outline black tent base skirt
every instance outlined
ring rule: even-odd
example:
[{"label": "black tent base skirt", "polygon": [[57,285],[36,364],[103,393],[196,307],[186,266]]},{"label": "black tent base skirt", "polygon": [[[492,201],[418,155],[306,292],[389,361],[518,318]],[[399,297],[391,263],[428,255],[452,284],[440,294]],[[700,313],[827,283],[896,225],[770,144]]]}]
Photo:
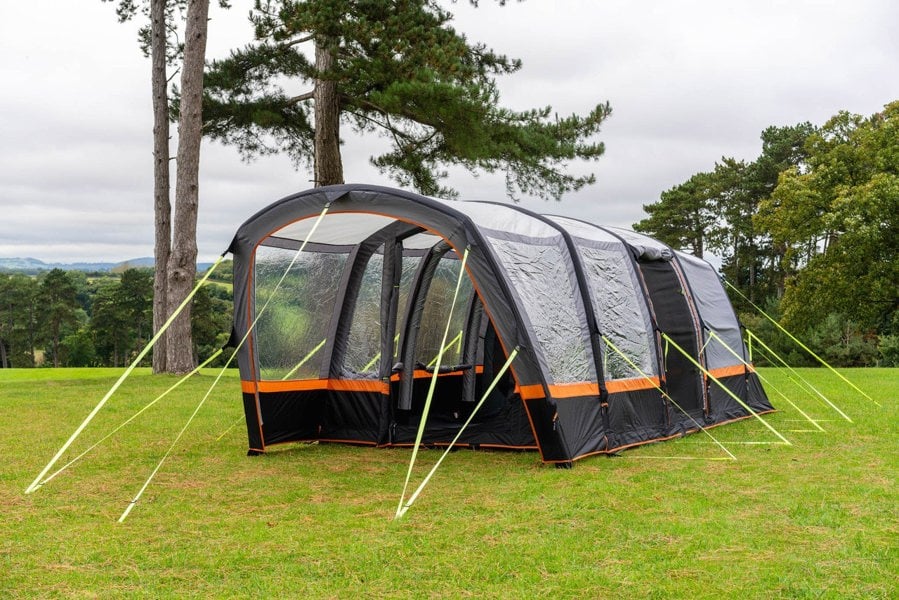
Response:
[{"label": "black tent base skirt", "polygon": [[[716,385],[709,388],[709,410],[683,411],[667,402],[655,388],[610,394],[604,416],[596,397],[562,399],[554,402],[559,421],[567,424],[562,447],[552,456],[543,455],[546,463],[565,463],[600,454],[613,454],[629,448],[673,439],[725,424],[773,412],[756,375],[752,373],[719,379],[728,392]],[[393,410],[387,396],[373,392],[315,390],[260,393],[258,407],[253,393],[243,394],[251,452],[258,453],[271,446],[292,442],[321,442],[383,447],[410,447],[414,445],[423,408],[422,403],[415,403],[410,411]],[[513,394],[478,414],[455,444],[461,447],[490,449],[539,450],[525,405],[517,394]],[[438,447],[450,445],[474,407],[473,403],[463,403],[448,397],[435,398],[422,439],[424,446]],[[590,416],[579,421],[573,415]]]}]

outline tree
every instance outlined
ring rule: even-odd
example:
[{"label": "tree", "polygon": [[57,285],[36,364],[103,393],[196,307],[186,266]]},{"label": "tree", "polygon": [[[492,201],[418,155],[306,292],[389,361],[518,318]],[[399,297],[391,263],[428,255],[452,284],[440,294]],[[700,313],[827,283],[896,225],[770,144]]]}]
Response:
[{"label": "tree", "polygon": [[[154,121],[154,204],[155,225],[154,331],[158,330],[190,292],[196,272],[196,228],[198,205],[199,156],[202,127],[203,72],[205,57],[209,0],[148,0],[139,4],[138,0],[118,0],[117,13],[121,22],[131,20],[140,9],[150,20],[150,24],[140,30],[142,49],[151,56]],[[175,320],[165,338],[160,340],[154,354],[154,372],[188,373],[194,366],[188,306],[182,316]],[[183,57],[181,68],[181,89],[174,220],[171,213],[169,174],[168,81],[166,63],[176,62],[179,57]],[[175,11],[184,11],[186,20],[184,44],[170,44],[168,34],[177,30],[172,21]],[[228,7],[226,0],[220,0],[220,6]]]},{"label": "tree", "polygon": [[33,367],[35,363],[35,344],[37,336],[37,299],[38,285],[34,279],[22,274],[0,275],[0,368],[19,367]]},{"label": "tree", "polygon": [[633,226],[636,231],[644,232],[677,249],[689,252],[698,257],[703,258],[713,227],[718,220],[710,189],[712,173],[698,173],[686,181],[662,193],[659,202],[642,206],[649,216]]},{"label": "tree", "polygon": [[773,241],[786,247],[785,262],[794,274],[788,281],[783,301],[785,321],[799,330],[811,328],[827,314],[836,314],[855,323],[864,331],[890,332],[899,304],[896,283],[899,279],[899,101],[886,106],[884,111],[867,118],[844,112],[839,113],[807,140],[808,169],[804,172],[794,168],[783,173],[770,199],[762,204],[757,221],[768,230]]},{"label": "tree", "polygon": [[48,272],[41,280],[39,288],[39,313],[43,327],[43,337],[50,345],[51,355],[54,367],[60,367],[60,343],[63,336],[67,334],[69,329],[78,324],[76,290],[65,271],[57,268]]},{"label": "tree", "polygon": [[[611,111],[607,103],[599,104],[585,116],[554,117],[550,107],[519,112],[500,107],[495,77],[516,72],[522,63],[495,53],[480,43],[472,45],[449,25],[453,16],[431,0],[388,2],[381,0],[257,0],[251,18],[255,28],[255,41],[224,60],[213,61],[206,75],[205,131],[210,137],[236,146],[246,158],[285,150],[299,166],[313,164],[315,186],[343,183],[344,176],[340,153],[341,127],[344,123],[360,134],[379,134],[390,143],[390,150],[371,159],[372,164],[398,181],[429,195],[453,196],[455,192],[440,185],[446,165],[460,165],[471,171],[504,172],[509,196],[517,192],[555,198],[595,181],[593,175],[575,176],[564,172],[564,164],[571,159],[597,159],[603,152],[603,144],[589,141]],[[288,94],[283,87],[307,86],[300,94]],[[315,46],[312,59],[303,52],[306,44]]]}]

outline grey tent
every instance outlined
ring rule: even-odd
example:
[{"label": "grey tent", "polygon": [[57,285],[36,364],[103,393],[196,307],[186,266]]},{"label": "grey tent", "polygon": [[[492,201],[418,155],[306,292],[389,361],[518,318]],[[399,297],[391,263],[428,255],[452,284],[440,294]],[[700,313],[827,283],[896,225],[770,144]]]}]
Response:
[{"label": "grey tent", "polygon": [[[713,268],[706,262],[681,253],[643,235],[558,216],[544,216],[507,204],[439,200],[393,189],[360,184],[319,188],[291,195],[258,212],[240,227],[229,249],[234,257],[234,339],[246,339],[238,354],[250,453],[263,452],[274,444],[297,441],[324,441],[383,446],[413,445],[435,369],[438,373],[422,440],[428,445],[448,444],[482,397],[487,398],[459,441],[471,447],[538,449],[545,462],[567,464],[576,459],[671,437],[773,410],[746,355],[738,320]],[[497,378],[507,357],[518,348],[510,369]],[[460,289],[453,303],[460,268],[464,266]]]}]

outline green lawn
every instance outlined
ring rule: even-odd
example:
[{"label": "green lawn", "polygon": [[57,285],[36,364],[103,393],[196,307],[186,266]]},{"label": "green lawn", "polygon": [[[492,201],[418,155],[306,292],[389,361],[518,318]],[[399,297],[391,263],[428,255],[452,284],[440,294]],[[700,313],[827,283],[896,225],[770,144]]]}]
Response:
[{"label": "green lawn", "polygon": [[[723,461],[724,453],[703,434],[625,452],[622,456],[585,459],[566,471],[543,466],[536,453],[460,451],[451,455],[403,520],[393,520],[411,451],[296,444],[259,457],[247,458],[239,388],[234,372],[221,381],[125,523],[116,523],[218,374],[210,370],[190,380],[80,462],[31,495],[24,490],[116,380],[119,370],[0,370],[0,595],[4,598],[69,597],[514,598],[896,598],[899,567],[899,410],[899,369],[844,370],[846,375],[883,405],[879,408],[850,390],[824,369],[802,372],[855,421],[851,424],[771,368],[762,373],[828,431],[812,434],[799,413],[769,389],[773,403],[783,410],[766,418],[794,445],[767,444],[775,437],[752,419],[712,430],[739,460]],[[138,370],[108,403],[59,464],[79,454],[177,380]],[[419,481],[438,453],[422,451],[412,483]]]}]

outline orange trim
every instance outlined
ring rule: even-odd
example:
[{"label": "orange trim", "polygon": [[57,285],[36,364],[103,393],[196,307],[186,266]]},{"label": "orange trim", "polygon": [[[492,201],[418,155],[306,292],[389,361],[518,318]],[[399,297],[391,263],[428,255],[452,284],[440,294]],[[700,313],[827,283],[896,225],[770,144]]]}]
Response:
[{"label": "orange trim", "polygon": [[517,390],[523,400],[531,400],[545,398],[546,396],[543,386],[540,384],[519,386]]},{"label": "orange trim", "polygon": [[709,369],[709,373],[714,377],[718,379],[731,376],[740,375],[744,375],[748,368],[749,372],[755,372],[755,370],[751,365],[747,367],[747,366],[740,364],[731,366]]},{"label": "orange trim", "polygon": [[635,391],[647,389],[654,389],[660,386],[660,382],[658,377],[653,377],[650,379],[643,377],[637,378],[607,381],[606,388],[609,393],[616,393],[630,391]]},{"label": "orange trim", "polygon": [[555,384],[549,385],[549,389],[550,393],[553,398],[568,398],[588,396],[599,396],[599,387],[598,383],[580,382],[572,382],[574,383]]},{"label": "orange trim", "polygon": [[354,380],[332,379],[312,379],[308,380],[266,381],[255,382],[249,381],[241,381],[243,391],[255,391],[257,384],[259,393],[277,392],[323,390],[341,391],[374,392],[387,393],[387,386],[379,380]]}]

